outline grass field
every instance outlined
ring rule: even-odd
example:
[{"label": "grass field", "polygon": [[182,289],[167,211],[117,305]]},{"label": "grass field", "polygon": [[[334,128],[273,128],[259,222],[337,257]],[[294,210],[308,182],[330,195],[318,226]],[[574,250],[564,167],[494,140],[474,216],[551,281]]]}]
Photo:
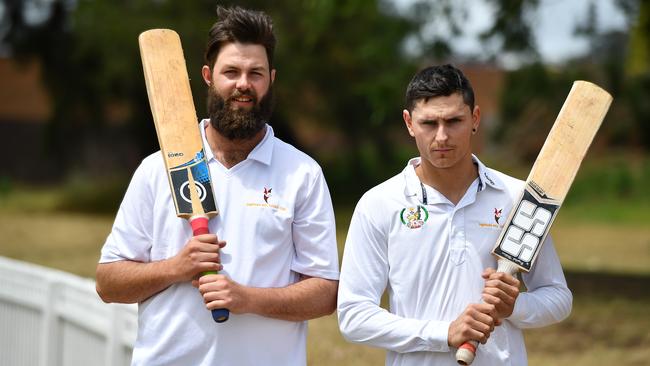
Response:
[{"label": "grass field", "polygon": [[[644,202],[622,204],[613,202],[601,207],[577,205],[564,207],[552,231],[570,286],[574,293],[574,305],[572,315],[560,324],[546,328],[525,331],[531,365],[583,365],[650,364],[650,317],[646,314],[650,303],[650,225],[646,225],[650,217],[650,212]],[[101,246],[112,225],[113,216],[57,212],[55,194],[45,191],[26,194],[29,199],[19,194],[0,200],[0,255],[36,263],[68,271],[87,277],[93,277]],[[309,365],[383,365],[384,352],[378,349],[349,344],[339,335],[335,315],[310,321],[309,352]],[[342,247],[350,210],[337,208],[340,245]],[[39,204],[24,204],[35,200]]]}]

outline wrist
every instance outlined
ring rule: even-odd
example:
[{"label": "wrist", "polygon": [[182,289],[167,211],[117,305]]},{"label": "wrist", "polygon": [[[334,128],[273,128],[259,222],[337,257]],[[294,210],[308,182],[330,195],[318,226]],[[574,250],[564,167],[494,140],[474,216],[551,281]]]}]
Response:
[{"label": "wrist", "polygon": [[240,284],[236,284],[239,288],[239,292],[241,296],[242,309],[244,313],[263,315],[262,306],[259,301],[259,296],[256,294],[262,290],[262,289],[251,287],[244,286]]},{"label": "wrist", "polygon": [[159,275],[162,280],[169,285],[179,282],[185,281],[185,276],[180,270],[181,267],[175,264],[173,256],[172,258],[162,260],[153,262],[154,266],[153,270]]}]

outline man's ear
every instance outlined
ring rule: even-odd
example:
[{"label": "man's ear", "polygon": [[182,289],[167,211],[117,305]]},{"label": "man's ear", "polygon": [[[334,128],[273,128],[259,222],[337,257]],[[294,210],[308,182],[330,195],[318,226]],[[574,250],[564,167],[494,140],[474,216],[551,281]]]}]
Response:
[{"label": "man's ear", "polygon": [[276,73],[276,69],[272,69],[270,73],[270,79],[272,85],[275,79]]},{"label": "man's ear", "polygon": [[480,123],[480,119],[481,115],[479,106],[477,105],[475,105],[474,110],[472,114],[473,125],[473,129],[477,131],[479,127]]},{"label": "man's ear", "polygon": [[208,65],[204,65],[202,68],[201,73],[204,81],[208,86],[211,85],[212,75],[211,70]]},{"label": "man's ear", "polygon": [[414,137],[414,133],[412,127],[412,119],[410,113],[407,109],[404,109],[402,113],[403,119],[405,123],[409,133],[412,137]]}]

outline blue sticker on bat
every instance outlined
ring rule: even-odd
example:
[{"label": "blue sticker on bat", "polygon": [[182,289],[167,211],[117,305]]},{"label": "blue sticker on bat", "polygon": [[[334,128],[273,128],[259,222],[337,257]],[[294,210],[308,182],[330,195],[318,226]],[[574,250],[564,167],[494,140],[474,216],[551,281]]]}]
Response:
[{"label": "blue sticker on bat", "polygon": [[194,185],[198,196],[206,213],[211,212],[216,212],[217,210],[208,167],[203,151],[199,151],[194,159],[177,167],[170,171],[171,180],[173,185],[174,199],[177,209],[178,215],[191,215],[193,212],[191,202],[191,197],[188,171],[191,171],[194,181]]}]

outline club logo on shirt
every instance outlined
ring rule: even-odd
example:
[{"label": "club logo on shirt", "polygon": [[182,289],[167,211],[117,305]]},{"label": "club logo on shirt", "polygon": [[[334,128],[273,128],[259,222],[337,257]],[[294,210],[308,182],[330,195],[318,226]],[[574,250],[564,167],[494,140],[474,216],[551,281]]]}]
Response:
[{"label": "club logo on shirt", "polygon": [[272,188],[268,188],[264,187],[263,197],[264,201],[268,204],[268,200],[271,194]]},{"label": "club logo on shirt", "polygon": [[503,224],[500,224],[500,220],[502,216],[503,208],[500,209],[494,208],[493,214],[494,222],[496,223],[488,222],[479,222],[478,225],[483,228],[493,228],[498,229],[503,227]]},{"label": "club logo on shirt", "polygon": [[[264,186],[260,191],[256,190],[252,197],[256,197],[245,203],[245,206],[250,207],[264,208],[276,210],[281,211],[287,211],[287,208],[278,204],[282,201],[281,193],[280,191],[280,195],[272,194],[272,188],[268,188]],[[259,194],[262,193],[261,200]]]},{"label": "club logo on shirt", "polygon": [[501,218],[502,210],[502,209],[497,210],[497,208],[495,208],[494,211],[494,218],[496,223],[499,224],[499,219]]},{"label": "club logo on shirt", "polygon": [[426,208],[419,205],[415,207],[411,207],[403,208],[400,213],[400,219],[402,223],[411,229],[416,229],[422,227],[427,220],[428,220],[429,214]]}]

